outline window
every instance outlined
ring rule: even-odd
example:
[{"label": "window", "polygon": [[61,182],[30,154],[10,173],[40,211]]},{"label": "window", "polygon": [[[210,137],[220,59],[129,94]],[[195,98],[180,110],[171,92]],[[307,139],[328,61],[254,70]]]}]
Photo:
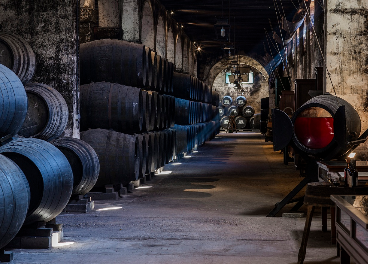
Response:
[{"label": "window", "polygon": [[[243,74],[242,77],[243,81],[241,82],[244,84],[253,84],[254,82],[254,73],[252,72],[248,72],[250,73]],[[226,72],[225,75],[225,83],[228,84],[233,83],[232,77],[230,76],[233,76],[231,72]]]}]

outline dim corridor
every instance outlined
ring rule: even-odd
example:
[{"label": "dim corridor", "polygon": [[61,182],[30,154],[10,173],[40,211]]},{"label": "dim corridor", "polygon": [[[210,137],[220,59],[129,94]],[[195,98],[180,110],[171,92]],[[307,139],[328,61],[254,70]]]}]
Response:
[{"label": "dim corridor", "polygon": [[[283,155],[272,150],[272,143],[266,143],[260,133],[248,132],[230,134],[220,133],[214,140],[207,142],[196,151],[174,163],[169,164],[151,180],[137,188],[134,192],[114,201],[95,201],[95,211],[86,214],[64,213],[57,217],[57,223],[63,224],[64,240],[51,250],[19,249],[14,250],[14,263],[53,263],[57,264],[90,263],[121,263],[154,264],[175,263],[278,264],[293,264],[297,262],[297,257],[304,226],[305,218],[293,218],[281,217],[282,212],[288,212],[291,206],[287,206],[275,217],[266,217],[267,213],[301,180],[292,162],[287,166],[283,164]],[[304,264],[327,264],[340,262],[336,255],[336,247],[330,244],[330,232],[321,232],[321,221],[318,211],[313,219],[306,257]]]}]

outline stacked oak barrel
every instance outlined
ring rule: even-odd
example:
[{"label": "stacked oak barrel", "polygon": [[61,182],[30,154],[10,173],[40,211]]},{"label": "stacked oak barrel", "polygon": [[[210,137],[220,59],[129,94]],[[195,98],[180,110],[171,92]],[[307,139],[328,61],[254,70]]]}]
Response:
[{"label": "stacked oak barrel", "polygon": [[246,129],[251,129],[255,128],[254,125],[254,119],[255,111],[253,107],[247,104],[247,99],[243,96],[239,96],[233,101],[232,97],[227,95],[222,98],[221,102],[221,106],[218,107],[219,114],[221,119],[220,124],[223,129],[227,129],[230,121],[230,116],[233,116],[235,121],[236,127],[237,130]]},{"label": "stacked oak barrel", "polygon": [[[96,151],[100,159],[101,169],[99,178],[95,186],[95,190],[102,190],[108,185],[117,187],[124,186],[141,178],[152,175],[155,171],[177,157],[177,130],[175,126],[176,103],[177,85],[173,83],[174,65],[144,45],[115,39],[103,39],[81,44],[80,49],[80,76],[81,86],[80,90],[81,108],[81,138],[89,143]],[[209,107],[200,106],[199,101],[203,100],[206,94],[206,100],[210,100],[209,94],[210,90],[208,86],[201,86],[201,90],[188,87],[190,95],[198,99],[192,106],[191,119],[207,119],[211,113]],[[204,114],[194,117],[194,110],[199,112],[203,110]],[[184,116],[189,110],[184,108],[181,110]]]},{"label": "stacked oak barrel", "polygon": [[212,91],[212,88],[198,79],[187,74],[174,72],[172,81],[174,90],[173,93],[176,98],[175,101],[175,128],[177,132],[177,155],[180,157],[196,148],[207,140],[212,139],[219,131],[218,109],[219,101],[218,93]]},{"label": "stacked oak barrel", "polygon": [[68,116],[68,112],[65,101],[56,90],[43,84],[31,83],[35,68],[35,56],[29,44],[21,38],[12,34],[0,33],[0,44],[2,51],[1,62],[7,65],[0,64],[0,91],[2,95],[0,101],[0,165],[0,250],[11,241],[23,225],[29,226],[33,224],[39,226],[55,218],[64,209],[72,195],[82,195],[86,193],[92,188],[98,177],[99,167],[97,155],[89,145],[81,140],[70,138],[60,138],[65,128]]}]

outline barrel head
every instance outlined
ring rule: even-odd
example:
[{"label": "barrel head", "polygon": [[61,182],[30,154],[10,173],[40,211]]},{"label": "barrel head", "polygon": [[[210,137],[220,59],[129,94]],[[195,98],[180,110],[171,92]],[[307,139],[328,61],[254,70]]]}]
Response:
[{"label": "barrel head", "polygon": [[272,120],[273,138],[273,142],[274,150],[276,151],[281,150],[287,146],[290,142],[292,138],[294,132],[294,128],[291,120],[288,115],[284,112],[278,109],[274,109],[273,111]]}]

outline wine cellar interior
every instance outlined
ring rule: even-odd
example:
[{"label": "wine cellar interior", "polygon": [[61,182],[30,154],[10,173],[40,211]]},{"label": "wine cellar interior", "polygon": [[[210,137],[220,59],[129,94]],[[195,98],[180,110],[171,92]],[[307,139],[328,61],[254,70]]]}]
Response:
[{"label": "wine cellar interior", "polygon": [[33,264],[93,263],[160,263],[345,264],[368,264],[368,77],[368,0],[202,0],[80,0],[50,1],[0,0],[0,262]]}]

